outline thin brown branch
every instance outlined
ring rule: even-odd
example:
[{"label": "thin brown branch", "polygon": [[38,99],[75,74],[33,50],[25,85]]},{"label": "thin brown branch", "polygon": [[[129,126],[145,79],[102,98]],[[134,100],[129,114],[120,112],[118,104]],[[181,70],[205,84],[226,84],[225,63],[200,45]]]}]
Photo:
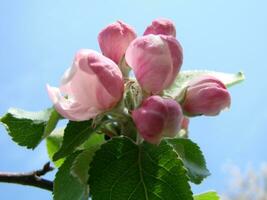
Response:
[{"label": "thin brown branch", "polygon": [[11,183],[25,185],[32,186],[47,190],[52,191],[53,191],[53,182],[49,180],[44,179],[40,176],[42,176],[49,172],[53,170],[54,168],[50,166],[50,164],[49,162],[45,164],[42,169],[30,172],[24,173],[16,173],[4,172],[0,172],[0,182]]}]

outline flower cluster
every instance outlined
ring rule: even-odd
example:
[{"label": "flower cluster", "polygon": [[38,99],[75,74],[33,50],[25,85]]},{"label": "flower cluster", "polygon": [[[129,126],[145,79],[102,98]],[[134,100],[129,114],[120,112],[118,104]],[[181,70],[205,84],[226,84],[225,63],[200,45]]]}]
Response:
[{"label": "flower cluster", "polygon": [[146,28],[143,35],[138,37],[134,29],[130,26],[121,21],[110,24],[99,33],[98,40],[102,54],[90,49],[82,49],[76,54],[72,65],[65,73],[63,77],[59,88],[47,86],[49,96],[58,112],[65,118],[75,121],[81,121],[91,119],[107,111],[111,111],[119,102],[123,102],[124,93],[126,93],[126,87],[128,79],[128,73],[131,69],[141,90],[141,102],[132,110],[124,108],[135,123],[136,129],[143,139],[151,143],[158,144],[163,137],[175,137],[181,128],[187,128],[189,122],[187,117],[201,115],[213,116],[219,114],[220,111],[230,106],[230,96],[224,84],[219,80],[211,76],[201,76],[194,79],[188,84],[180,102],[164,96],[164,90],[170,87],[179,73],[183,60],[183,53],[182,48],[176,37],[176,30],[174,25],[170,20],[164,19],[158,19],[153,21],[151,25]]}]

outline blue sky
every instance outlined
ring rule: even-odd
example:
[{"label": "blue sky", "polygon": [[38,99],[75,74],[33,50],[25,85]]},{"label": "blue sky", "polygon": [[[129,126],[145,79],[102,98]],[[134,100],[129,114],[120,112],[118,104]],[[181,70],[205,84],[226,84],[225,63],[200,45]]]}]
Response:
[{"label": "blue sky", "polygon": [[[267,75],[267,2],[263,0],[235,0],[202,1],[184,0],[176,1],[172,0],[122,1],[109,0],[103,1],[78,0],[74,1],[52,0],[41,1],[35,0],[0,0],[0,89],[1,93],[0,108],[0,115],[4,114],[7,109],[12,106],[34,111],[43,109],[51,106],[45,88],[46,83],[57,85],[62,74],[71,63],[75,52],[81,48],[89,48],[99,50],[97,39],[98,32],[108,24],[118,19],[122,20],[135,27],[137,33],[142,34],[145,28],[154,18],[163,17],[171,19],[175,22],[177,30],[177,37],[184,49],[184,60],[183,69],[205,69],[229,72],[245,71],[247,80],[242,84],[230,89],[232,96],[232,106],[230,110],[223,113],[217,118],[205,117],[192,119],[190,126],[191,138],[198,143],[206,155],[208,166],[212,174],[201,186],[193,187],[195,193],[211,189],[224,192],[227,176],[222,169],[225,163],[234,163],[244,168],[250,164],[256,167],[267,160],[266,148],[267,136],[266,124],[267,116],[266,98]],[[14,144],[1,125],[0,130],[0,171],[26,171],[39,168],[48,160],[43,142],[35,151],[27,150]],[[34,188],[0,183],[1,199],[51,199],[51,193]]]}]

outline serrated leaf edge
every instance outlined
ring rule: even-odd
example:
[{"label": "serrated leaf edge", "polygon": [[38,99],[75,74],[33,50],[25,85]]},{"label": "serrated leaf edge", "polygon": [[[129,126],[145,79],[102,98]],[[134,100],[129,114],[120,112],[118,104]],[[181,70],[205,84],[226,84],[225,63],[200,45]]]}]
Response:
[{"label": "serrated leaf edge", "polygon": [[168,140],[173,139],[171,138],[167,139],[165,139],[166,143],[171,146],[173,150],[177,155],[182,163],[184,168],[185,168],[187,176],[189,181],[196,184],[201,184],[205,178],[206,178],[211,175],[211,174],[208,168],[207,168],[207,164],[203,153],[197,143],[196,143],[189,139],[183,138],[174,138],[177,139],[187,141],[188,141],[192,142],[199,151],[201,155],[204,159],[203,158],[204,164],[204,166],[207,170],[208,174],[208,175],[203,178],[202,179],[200,182],[196,183],[192,181],[191,180],[188,174],[188,171],[190,171],[186,168],[184,163],[183,160],[179,154],[179,152],[177,152],[173,146]]},{"label": "serrated leaf edge", "polygon": [[[187,169],[185,167],[183,162],[177,153],[172,147],[171,150],[177,157],[177,161],[180,162],[181,166],[181,174],[182,172],[185,177],[187,182],[187,184],[190,194],[191,197],[192,195],[192,200],[193,200],[193,193],[191,187],[189,183],[190,179],[187,173]],[[140,163],[140,161],[139,159],[141,158],[140,154],[141,150],[140,151],[141,146],[145,141],[141,142],[143,143],[138,144],[130,138],[126,136],[122,135],[121,136],[117,136],[113,137],[108,141],[106,143],[110,142],[115,139],[121,138],[125,138],[127,139],[135,145],[138,146],[138,162]],[[93,162],[95,155],[96,156],[97,151],[101,151],[104,145],[101,145],[101,146],[95,153],[92,159]],[[146,199],[147,200],[149,200],[147,194],[146,192]],[[91,161],[89,169],[91,169],[92,162]],[[141,173],[142,169],[141,171],[139,167],[139,173]],[[146,187],[144,185],[144,190],[146,191]],[[90,183],[89,185],[89,192],[90,190]],[[165,144],[169,146],[167,143]],[[90,178],[90,173],[89,176]],[[140,177],[141,179],[141,174]],[[142,183],[144,184],[144,182]]]}]

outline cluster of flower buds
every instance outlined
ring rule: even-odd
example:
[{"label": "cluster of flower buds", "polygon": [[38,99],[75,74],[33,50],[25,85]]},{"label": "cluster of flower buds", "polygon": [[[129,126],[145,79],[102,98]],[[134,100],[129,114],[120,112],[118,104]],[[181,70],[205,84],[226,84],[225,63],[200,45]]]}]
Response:
[{"label": "cluster of flower buds", "polygon": [[136,33],[132,27],[120,21],[110,24],[99,33],[98,38],[99,44],[102,54],[92,50],[86,49],[81,50],[76,54],[73,64],[65,73],[59,88],[47,86],[49,95],[57,111],[64,117],[71,120],[78,121],[86,120],[94,118],[101,113],[112,110],[122,99],[127,79],[124,79],[125,72],[132,70],[139,85],[143,92],[142,103],[132,110],[127,113],[131,115],[137,130],[143,139],[151,143],[158,144],[163,137],[175,137],[181,128],[187,128],[189,121],[187,117],[191,116],[204,115],[210,116],[217,115],[223,109],[230,106],[230,96],[224,84],[214,77],[208,76],[202,76],[191,81],[188,85],[183,99],[181,102],[162,96],[163,90],[171,86],[178,74],[182,65],[183,59],[183,53],[182,48],[176,37],[176,30],[174,25],[170,20],[164,19],[158,19],[153,21],[151,25],[147,27],[142,36],[138,37]]}]

